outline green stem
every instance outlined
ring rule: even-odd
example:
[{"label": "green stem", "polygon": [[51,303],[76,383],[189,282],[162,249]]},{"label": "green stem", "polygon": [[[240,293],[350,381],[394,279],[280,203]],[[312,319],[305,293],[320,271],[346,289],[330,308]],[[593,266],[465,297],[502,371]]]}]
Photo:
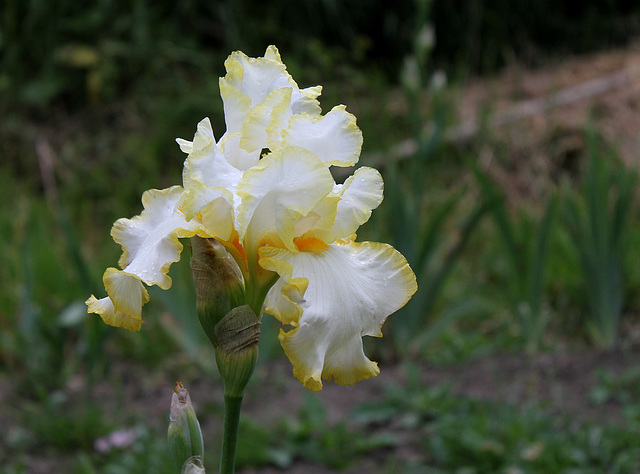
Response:
[{"label": "green stem", "polygon": [[279,277],[278,273],[272,272],[264,272],[263,270],[262,278],[258,278],[258,273],[255,265],[250,264],[250,277],[246,280],[245,287],[245,304],[249,305],[256,315],[256,317],[260,320],[265,299],[271,287],[275,284]]},{"label": "green stem", "polygon": [[224,423],[223,432],[222,450],[219,473],[224,474],[234,474],[235,460],[239,421],[242,401],[243,397],[225,395]]}]

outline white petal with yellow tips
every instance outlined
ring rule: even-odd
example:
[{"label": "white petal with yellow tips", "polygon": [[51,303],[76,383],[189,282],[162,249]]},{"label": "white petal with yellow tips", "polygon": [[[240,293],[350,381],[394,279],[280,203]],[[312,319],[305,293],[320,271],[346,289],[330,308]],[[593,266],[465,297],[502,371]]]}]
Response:
[{"label": "white petal with yellow tips", "polygon": [[261,160],[256,166],[245,172],[237,188],[237,193],[241,199],[237,219],[237,229],[241,240],[246,236],[254,245],[258,245],[260,240],[267,238],[278,238],[288,248],[294,250],[295,223],[315,207],[317,203],[333,189],[334,181],[327,167],[314,155],[303,149],[292,147],[285,147],[271,153]]},{"label": "white petal with yellow tips", "polygon": [[142,324],[141,307],[148,302],[149,298],[147,291],[138,277],[113,268],[109,268],[104,272],[103,281],[109,296],[98,300],[93,295],[85,302],[88,306],[88,312],[99,314],[105,323],[117,327],[124,327],[132,331],[138,331]]},{"label": "white petal with yellow tips", "polygon": [[[387,244],[366,242],[360,243],[342,241],[329,245],[325,252],[292,252],[284,249],[266,248],[261,250],[261,266],[278,272],[285,280],[307,279],[308,283],[303,299],[298,304],[302,312],[298,322],[292,322],[294,329],[288,332],[282,331],[280,337],[284,349],[294,368],[294,375],[306,386],[312,390],[319,390],[322,386],[321,377],[329,381],[332,377],[338,384],[351,385],[360,380],[377,375],[379,371],[376,364],[368,359],[363,352],[362,335],[381,336],[381,327],[387,316],[403,306],[417,289],[415,277],[403,256]],[[277,312],[280,307],[290,308],[291,299],[278,293],[278,288],[274,286],[267,297],[267,309]]]},{"label": "white petal with yellow tips", "polygon": [[111,233],[114,240],[122,246],[123,254],[118,263],[126,273],[134,275],[149,285],[157,285],[163,289],[168,289],[171,285],[171,278],[167,275],[170,265],[179,260],[183,246],[178,239],[204,233],[201,223],[195,219],[188,222],[180,208],[180,201],[183,195],[182,187],[176,186],[163,190],[149,190],[144,193],[142,199],[144,209],[140,215],[130,219],[119,219],[114,225]]},{"label": "white petal with yellow tips", "polygon": [[379,206],[383,199],[383,181],[379,172],[371,167],[361,167],[341,185],[336,185],[332,194],[338,198],[337,208],[334,212],[335,218],[329,227],[317,225],[316,228],[310,230],[309,235],[329,243],[339,239],[345,239],[356,232],[361,225],[368,221],[373,210]]},{"label": "white petal with yellow tips", "polygon": [[323,116],[314,116],[306,114],[293,115],[287,129],[283,131],[283,144],[297,146],[309,150],[321,159],[326,165],[351,166],[358,162],[363,142],[362,133],[356,124],[356,117],[347,112],[345,106],[341,105],[333,108],[330,112]]},{"label": "white petal with yellow tips", "polygon": [[291,89],[291,94],[288,103],[289,114],[299,114],[304,113],[317,116],[321,111],[317,98],[320,94],[322,89],[319,85],[301,90],[293,79],[288,73],[276,47],[269,46],[263,58],[250,58],[241,52],[233,52],[225,62],[226,76],[220,79],[220,87],[224,105],[227,133],[236,133],[240,130],[245,119],[252,108],[262,104],[272,91],[284,88]]},{"label": "white petal with yellow tips", "polygon": [[86,302],[88,309],[88,313],[95,313],[99,315],[105,323],[114,327],[123,327],[132,331],[132,333],[141,329],[143,322],[141,318],[136,318],[116,310],[111,299],[109,297],[105,297],[98,300],[92,295]]},{"label": "white petal with yellow tips", "polygon": [[273,147],[269,141],[269,135],[275,135],[279,136],[281,132],[281,124],[286,123],[291,115],[290,106],[292,88],[282,88],[271,91],[261,103],[251,109],[243,124],[240,143],[240,147],[250,152],[262,149],[269,146]]},{"label": "white petal with yellow tips", "polygon": [[242,175],[242,171],[229,162],[216,143],[209,119],[204,119],[199,123],[193,142],[182,140],[178,141],[182,150],[189,150],[189,154],[184,164],[183,175],[183,184],[188,191],[193,184],[203,183],[212,188],[221,187],[233,192]]}]

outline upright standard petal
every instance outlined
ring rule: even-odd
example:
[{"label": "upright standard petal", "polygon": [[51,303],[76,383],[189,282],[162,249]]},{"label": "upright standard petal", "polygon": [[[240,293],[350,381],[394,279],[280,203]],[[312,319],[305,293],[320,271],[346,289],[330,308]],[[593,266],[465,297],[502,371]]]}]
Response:
[{"label": "upright standard petal", "polygon": [[288,73],[276,47],[269,45],[264,57],[256,58],[250,58],[241,52],[233,52],[225,62],[227,73],[220,81],[220,88],[224,104],[227,133],[238,133],[251,109],[261,104],[273,90],[285,88],[291,89],[291,98],[287,115],[304,113],[318,116],[321,110],[317,97],[321,94],[321,86],[312,87],[301,90],[293,79]]},{"label": "upright standard petal", "polygon": [[[364,355],[361,337],[365,335],[381,337],[381,327],[387,316],[404,305],[417,289],[416,279],[405,258],[391,246],[379,243],[340,241],[330,245],[325,252],[293,252],[283,249],[265,247],[260,250],[260,265],[265,269],[275,271],[287,282],[298,282],[304,278],[309,282],[303,297],[296,302],[282,291],[287,285],[274,287],[267,297],[267,308],[285,323],[293,325],[294,329],[288,332],[281,331],[280,339],[286,353],[293,365],[294,375],[311,390],[319,390],[322,386],[321,378],[328,380],[332,378],[341,385],[351,385],[360,380],[378,375],[378,366]],[[291,320],[291,305],[298,305],[302,313],[297,322]],[[278,308],[287,308],[284,316],[278,313]]]},{"label": "upright standard petal", "polygon": [[363,143],[362,133],[356,124],[356,117],[347,112],[344,105],[334,107],[326,116],[314,116],[306,114],[295,115],[291,118],[287,128],[283,131],[282,138],[284,144],[296,146],[309,150],[321,159],[326,165],[351,166],[357,163]]},{"label": "upright standard petal", "polygon": [[183,184],[187,191],[196,183],[202,183],[212,188],[223,188],[233,192],[242,175],[242,171],[229,162],[216,143],[209,119],[204,119],[198,125],[193,142],[182,140],[178,141],[182,150],[188,150],[189,154],[184,164],[183,175]]},{"label": "upright standard petal", "polygon": [[244,171],[256,165],[260,158],[261,150],[256,150],[252,152],[248,152],[240,147],[240,141],[243,136],[239,133],[229,135],[225,133],[225,137],[220,140],[219,146],[227,162],[239,170]]},{"label": "upright standard petal", "polygon": [[271,153],[261,160],[258,165],[245,172],[237,188],[237,193],[242,200],[238,210],[237,223],[240,240],[246,237],[257,246],[260,239],[275,239],[291,250],[296,250],[294,243],[296,221],[309,213],[319,201],[333,189],[334,181],[327,167],[314,155],[305,150],[294,147],[285,147]]},{"label": "upright standard petal", "polygon": [[291,92],[292,88],[282,88],[271,91],[262,103],[252,108],[243,124],[240,143],[241,147],[249,152],[269,147],[276,148],[270,143],[269,136],[275,135],[279,136],[281,132],[280,124],[286,121],[291,115],[290,110]]},{"label": "upright standard petal", "polygon": [[260,104],[271,91],[284,87],[298,87],[286,71],[286,67],[277,54],[277,59],[273,54],[266,57],[252,58],[237,50],[231,54],[225,62],[226,76],[221,79],[221,83],[236,89],[250,98],[252,106]]}]

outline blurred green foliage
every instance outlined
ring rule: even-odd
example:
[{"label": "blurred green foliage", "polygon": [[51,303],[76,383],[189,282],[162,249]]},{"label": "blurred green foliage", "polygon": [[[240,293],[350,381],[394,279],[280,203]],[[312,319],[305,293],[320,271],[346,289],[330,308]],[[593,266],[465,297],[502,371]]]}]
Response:
[{"label": "blurred green foliage", "polygon": [[394,440],[387,436],[362,436],[354,427],[348,427],[345,421],[335,424],[330,424],[327,419],[326,407],[313,395],[307,394],[296,416],[292,418],[283,418],[276,428],[270,430],[259,426],[247,419],[242,419],[241,428],[242,436],[239,438],[237,464],[239,468],[271,464],[281,469],[290,468],[294,462],[301,460],[325,466],[332,470],[340,470],[356,465],[359,459],[371,452],[394,444]]},{"label": "blurred green foliage", "polygon": [[628,253],[629,239],[628,227],[634,210],[633,205],[638,181],[636,171],[627,169],[620,164],[613,151],[598,145],[595,132],[591,131],[588,135],[589,141],[588,158],[581,193],[567,197],[566,223],[579,254],[582,274],[586,286],[588,316],[585,320],[588,331],[596,344],[610,348],[616,345],[627,290],[624,265],[629,265]]},{"label": "blurred green foliage", "polygon": [[505,196],[491,178],[474,163],[470,163],[485,198],[491,202],[490,211],[507,263],[504,284],[504,293],[528,352],[535,352],[541,348],[542,341],[550,316],[547,302],[545,298],[544,285],[550,242],[558,200],[552,195],[540,219],[530,215],[528,208],[519,209],[516,216],[510,216]]},{"label": "blurred green foliage", "polygon": [[549,0],[501,0],[488,2],[477,0],[432,0],[431,20],[435,26],[438,42],[434,54],[434,60],[437,65],[462,74],[473,73],[489,73],[511,62],[516,62],[530,66],[539,66],[550,57],[560,58],[567,54],[583,53],[624,44],[638,32],[638,20],[640,13],[640,5],[630,0],[612,0],[574,3]]},{"label": "blurred green foliage", "polygon": [[324,83],[336,77],[345,78],[356,70],[382,70],[387,80],[396,81],[398,68],[411,48],[415,35],[424,25],[426,11],[435,29],[434,64],[450,72],[484,72],[491,72],[513,58],[531,62],[554,53],[582,52],[623,43],[639,30],[640,6],[626,0],[613,0],[572,5],[557,4],[547,0],[533,3],[526,1],[480,2],[476,0],[407,0],[391,3],[378,0],[359,1],[355,0],[299,2],[280,0],[265,3],[252,0],[120,1],[97,1],[80,4],[71,0],[6,0],[2,5],[0,25],[0,92],[12,102],[29,105],[42,116],[48,106],[81,107],[88,103],[107,102],[131,94],[143,93],[146,87],[169,87],[212,71],[219,75],[221,62],[231,50],[240,49],[251,55],[262,54],[267,44],[276,44],[294,60],[289,60],[295,77]]}]

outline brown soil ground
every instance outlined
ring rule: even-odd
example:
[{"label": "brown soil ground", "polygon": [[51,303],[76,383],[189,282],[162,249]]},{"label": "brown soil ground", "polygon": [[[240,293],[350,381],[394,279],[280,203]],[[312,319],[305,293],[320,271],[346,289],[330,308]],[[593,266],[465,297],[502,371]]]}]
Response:
[{"label": "brown soil ground", "polygon": [[[557,182],[563,173],[574,174],[580,172],[580,160],[586,148],[584,130],[588,128],[595,129],[604,142],[614,146],[625,163],[637,167],[640,160],[640,42],[626,49],[603,52],[589,56],[568,58],[544,68],[531,71],[514,65],[493,78],[473,80],[458,92],[457,99],[460,125],[450,130],[449,138],[459,143],[480,135],[491,144],[483,149],[480,158],[486,167],[490,167],[510,195],[516,198],[534,198],[550,183]],[[504,145],[503,149],[509,150],[509,157],[496,156],[495,145]],[[503,166],[491,166],[495,158],[501,161]]]}]

